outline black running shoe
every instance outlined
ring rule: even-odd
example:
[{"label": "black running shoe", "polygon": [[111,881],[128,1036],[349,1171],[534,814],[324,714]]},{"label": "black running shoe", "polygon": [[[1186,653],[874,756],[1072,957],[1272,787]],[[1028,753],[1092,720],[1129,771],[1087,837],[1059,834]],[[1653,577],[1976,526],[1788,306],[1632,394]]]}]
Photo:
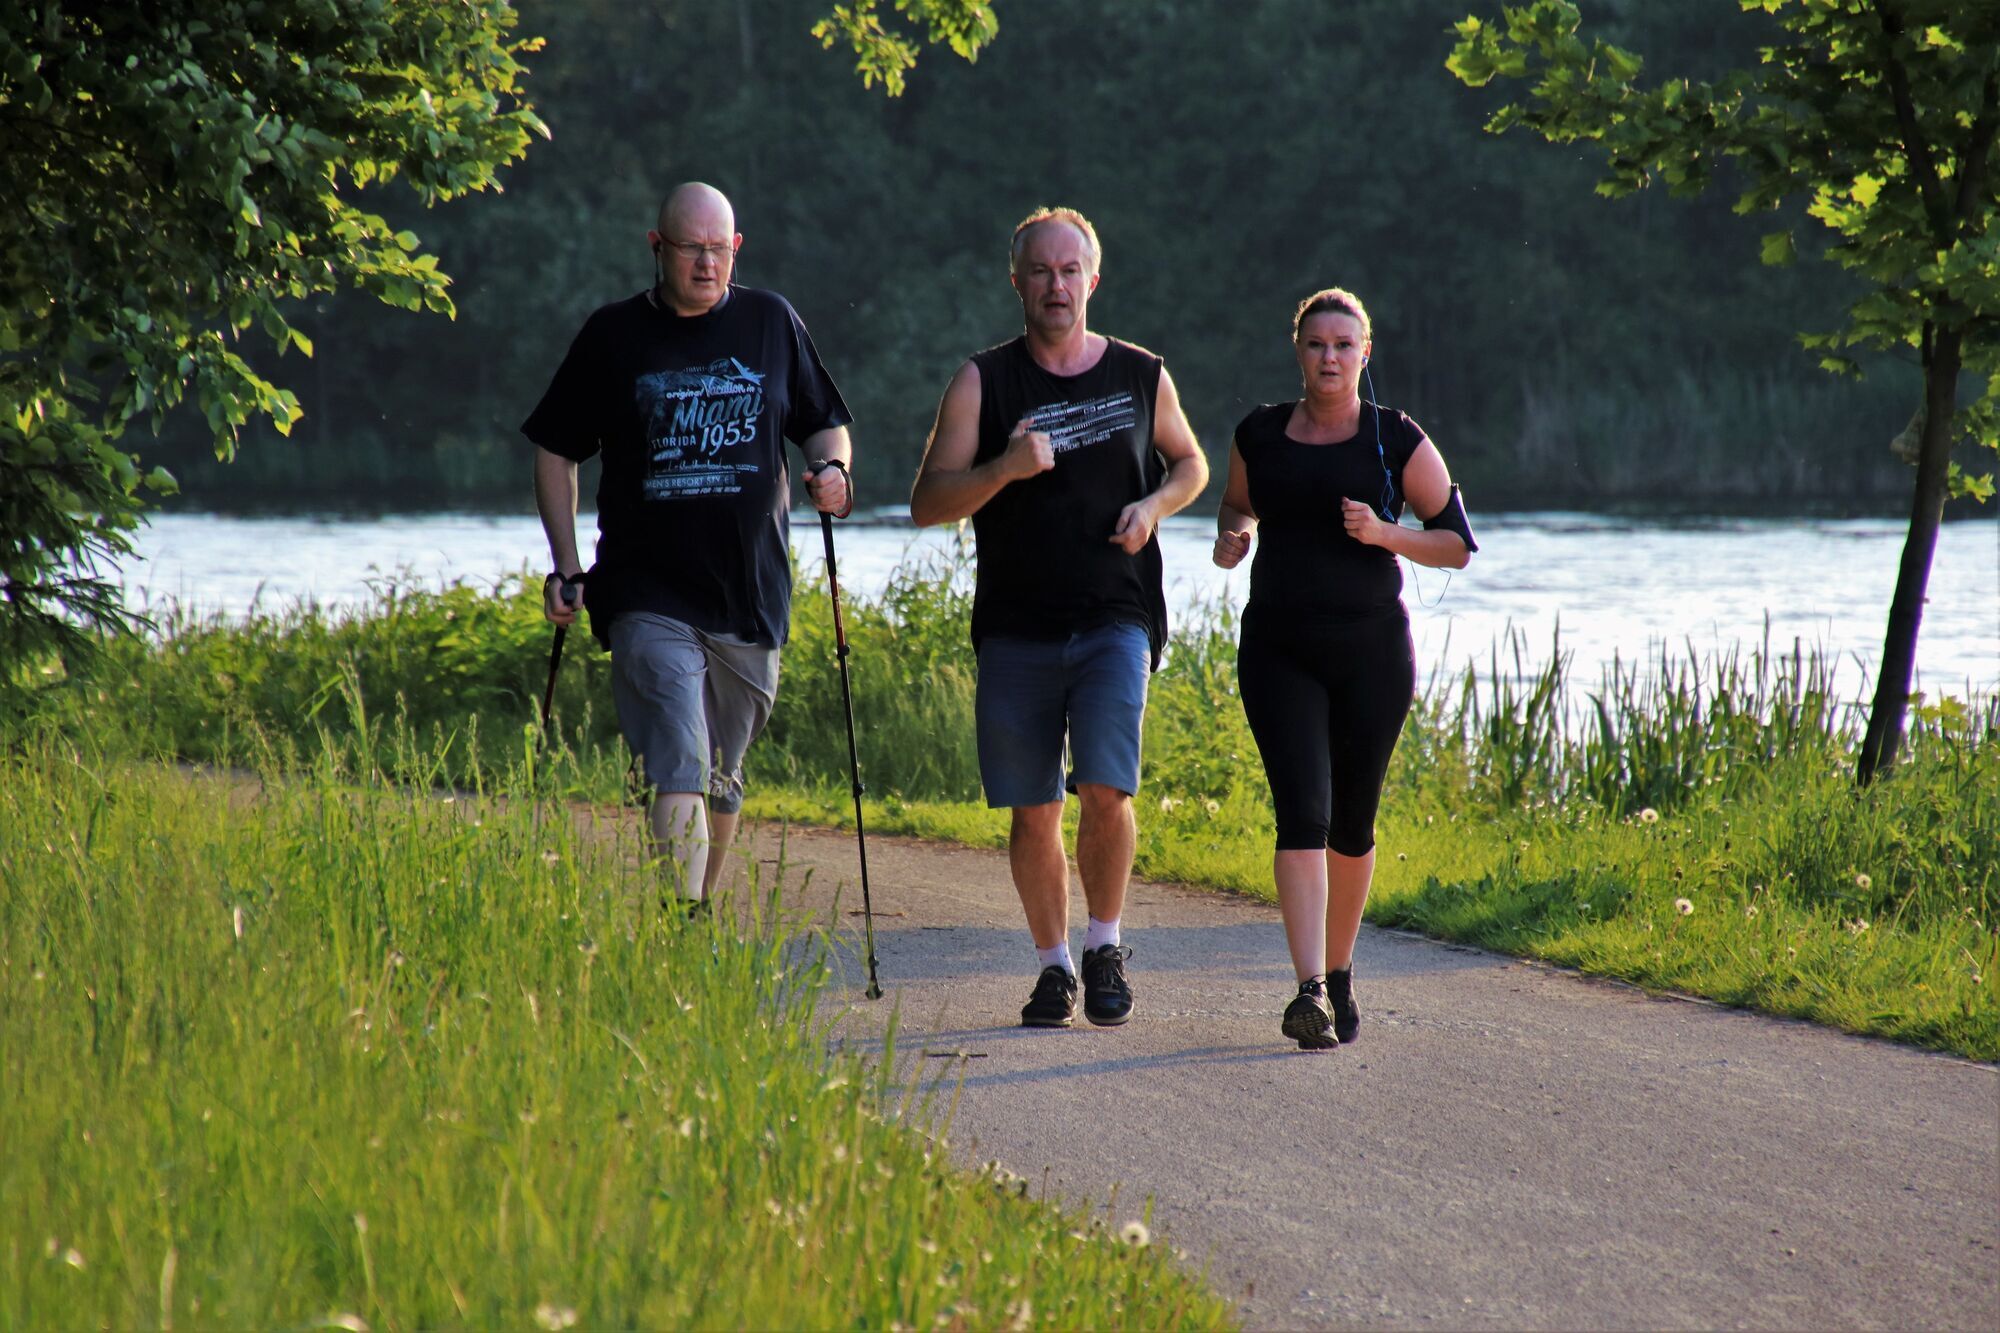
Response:
[{"label": "black running shoe", "polygon": [[707,898],[691,898],[662,894],[658,903],[669,921],[697,922],[707,920],[712,914],[710,902]]},{"label": "black running shoe", "polygon": [[1129,948],[1108,944],[1084,953],[1081,965],[1084,990],[1084,1014],[1094,1026],[1115,1026],[1125,1023],[1132,1014],[1133,996],[1124,972],[1124,961],[1132,955]]},{"label": "black running shoe", "polygon": [[1284,1012],[1281,1029],[1283,1035],[1296,1041],[1301,1049],[1314,1050],[1335,1048],[1339,1043],[1333,1031],[1335,1020],[1329,1006],[1325,984],[1320,978],[1316,977],[1300,983],[1298,993]]},{"label": "black running shoe", "polygon": [[1356,1040],[1360,1018],[1352,987],[1352,967],[1328,972],[1326,976],[1328,999],[1333,1016],[1335,1035],[1340,1043],[1349,1044]]},{"label": "black running shoe", "polygon": [[1049,965],[1041,971],[1033,993],[1021,1012],[1021,1025],[1027,1027],[1069,1027],[1073,1024],[1077,992],[1077,978],[1061,965]]}]

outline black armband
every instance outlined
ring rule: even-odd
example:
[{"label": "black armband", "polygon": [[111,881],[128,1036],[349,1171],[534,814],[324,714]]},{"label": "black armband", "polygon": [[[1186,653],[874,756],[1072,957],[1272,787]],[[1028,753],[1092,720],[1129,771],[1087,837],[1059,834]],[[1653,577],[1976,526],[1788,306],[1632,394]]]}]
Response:
[{"label": "black armband", "polygon": [[1452,532],[1461,537],[1469,553],[1478,551],[1479,547],[1473,537],[1458,485],[1453,483],[1447,503],[1437,514],[1423,521],[1424,530],[1443,530]]}]

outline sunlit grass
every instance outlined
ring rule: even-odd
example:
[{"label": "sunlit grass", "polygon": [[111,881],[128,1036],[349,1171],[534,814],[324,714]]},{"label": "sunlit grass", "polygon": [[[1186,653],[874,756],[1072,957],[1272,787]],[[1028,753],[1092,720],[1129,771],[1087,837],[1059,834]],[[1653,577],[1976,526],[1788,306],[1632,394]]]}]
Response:
[{"label": "sunlit grass", "polygon": [[485,799],[383,781],[356,749],[335,743],[250,770],[196,774],[96,746],[88,733],[27,730],[0,759],[0,1233],[0,1327],[647,1327],[1220,1326],[1228,1313],[1156,1245],[1142,1247],[1045,1205],[1005,1178],[959,1172],[923,1133],[942,1130],[938,1106],[892,1080],[893,1053],[872,1063],[829,1053],[824,961],[812,939],[761,914],[758,929],[662,919],[635,850],[550,803],[518,767]]}]

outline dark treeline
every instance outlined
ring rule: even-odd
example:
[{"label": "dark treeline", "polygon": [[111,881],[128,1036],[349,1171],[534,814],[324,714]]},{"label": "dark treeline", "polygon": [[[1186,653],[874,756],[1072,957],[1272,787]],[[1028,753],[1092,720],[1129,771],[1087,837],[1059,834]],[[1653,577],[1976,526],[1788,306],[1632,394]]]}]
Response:
[{"label": "dark treeline", "polygon": [[[899,100],[862,88],[842,53],[822,51],[806,31],[827,0],[526,0],[523,29],[547,36],[530,88],[555,137],[506,176],[507,193],[430,212],[381,196],[456,278],[457,322],[395,313],[366,298],[331,300],[301,316],[318,354],[268,363],[308,413],[289,441],[259,432],[226,468],[190,439],[131,442],[182,477],[185,506],[528,505],[527,455],[517,429],[588,310],[651,281],[645,234],[663,189],[684,178],[708,179],[734,197],[745,242],[738,279],[785,292],[801,310],[855,411],[866,501],[903,500],[942,386],[962,357],[1019,329],[1004,253],[1013,222],[1039,203],[1070,203],[1097,221],[1106,252],[1091,324],[1162,352],[1212,457],[1248,406],[1294,393],[1288,316],[1300,295],[1334,282],[1359,292],[1374,314],[1376,388],[1428,427],[1479,507],[1660,505],[1721,510],[1901,509],[1911,476],[1886,448],[1918,400],[1912,367],[1878,363],[1860,385],[1823,374],[1793,334],[1832,325],[1851,292],[1831,266],[1761,267],[1757,239],[1778,221],[1731,214],[1728,193],[1686,202],[1657,189],[1615,203],[1595,196],[1593,157],[1480,129],[1496,96],[1467,91],[1443,69],[1451,25],[1472,0],[1252,0],[1224,5],[1123,0],[1004,0],[999,37],[974,66],[930,50]],[[1649,74],[1705,74],[1754,60],[1760,29],[1732,0],[1666,5],[1599,0],[1587,29],[1647,55]]]}]

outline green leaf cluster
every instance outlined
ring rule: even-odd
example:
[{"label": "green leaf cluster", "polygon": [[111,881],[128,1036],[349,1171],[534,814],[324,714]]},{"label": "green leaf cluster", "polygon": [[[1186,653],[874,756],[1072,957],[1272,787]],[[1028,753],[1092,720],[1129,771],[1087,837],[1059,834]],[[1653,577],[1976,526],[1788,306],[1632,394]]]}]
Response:
[{"label": "green leaf cluster", "polygon": [[298,301],[352,288],[404,309],[453,314],[446,275],[417,239],[361,205],[366,190],[401,178],[427,206],[498,187],[498,172],[546,130],[523,95],[524,57],[540,43],[517,35],[515,10],[497,0],[415,5],[382,0],[140,0],[82,5],[0,4],[0,179],[7,181],[0,268],[0,656],[88,647],[88,626],[127,623],[102,566],[127,550],[144,491],[171,492],[174,480],[159,469],[145,476],[118,439],[134,420],[157,427],[182,403],[197,412],[219,458],[231,457],[242,428],[260,419],[287,433],[301,415],[300,403],[247,356],[254,341],[312,356],[313,342],[291,323]]},{"label": "green leaf cluster", "polygon": [[[882,21],[879,0],[856,0],[851,4],[840,4],[813,25],[810,32],[827,50],[845,42],[856,54],[855,70],[870,89],[879,81],[889,97],[901,96],[905,89],[905,75],[917,64],[918,42]],[[893,0],[893,8],[905,27],[924,26],[929,43],[945,45],[968,62],[976,62],[979,50],[998,33],[998,19],[989,0]]]},{"label": "green leaf cluster", "polygon": [[[1950,422],[1954,443],[2000,451],[2000,152],[2000,6],[1952,4],[1942,0],[1740,0],[1744,12],[1768,28],[1758,64],[1705,82],[1678,77],[1641,87],[1641,58],[1600,40],[1585,42],[1578,7],[1567,0],[1537,0],[1491,19],[1465,18],[1447,68],[1472,87],[1503,78],[1531,81],[1526,99],[1501,106],[1487,123],[1494,132],[1525,127],[1557,143],[1591,141],[1607,154],[1599,192],[1618,197],[1662,182],[1675,194],[1699,194],[1728,163],[1740,214],[1766,213],[1798,200],[1824,230],[1820,255],[1867,282],[1840,327],[1800,335],[1830,372],[1858,374],[1857,349],[1915,350],[1928,365],[1940,338],[1958,345],[1966,378],[1983,386]],[[1766,264],[1791,264],[1799,243],[1789,227],[1765,236],[1760,255]],[[1986,498],[1992,477],[1952,464],[1950,494]]]}]

